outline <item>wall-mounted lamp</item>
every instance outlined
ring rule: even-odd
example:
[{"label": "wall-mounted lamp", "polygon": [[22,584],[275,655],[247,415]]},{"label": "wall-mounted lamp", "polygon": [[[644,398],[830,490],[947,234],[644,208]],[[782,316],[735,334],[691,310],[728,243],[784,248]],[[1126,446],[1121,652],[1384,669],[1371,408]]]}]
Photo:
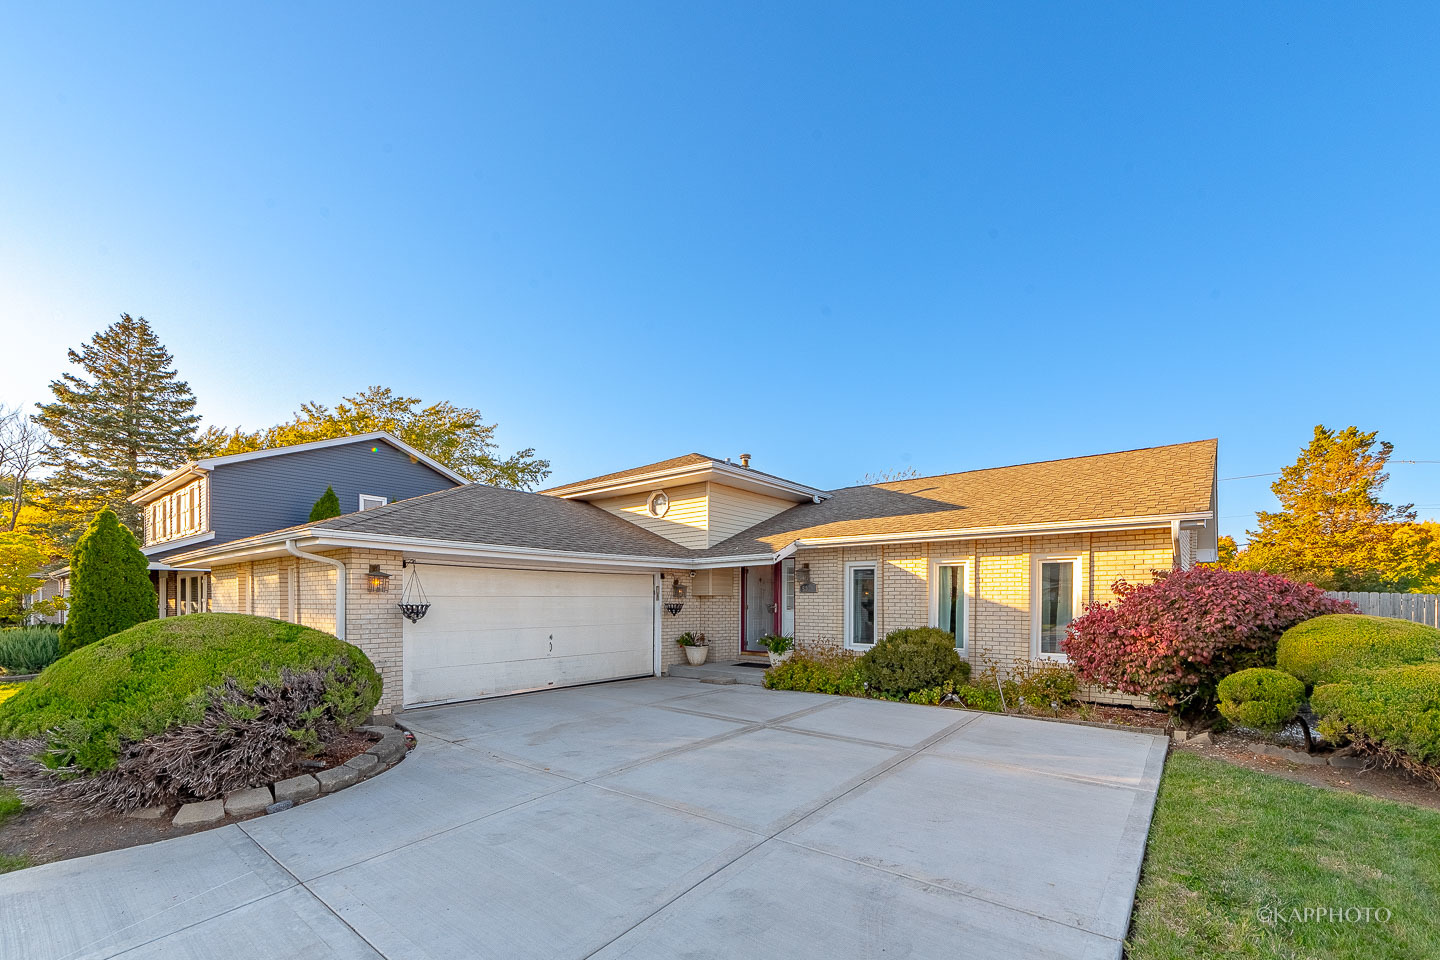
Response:
[{"label": "wall-mounted lamp", "polygon": [[370,564],[366,579],[366,588],[368,593],[388,593],[390,574],[383,572],[378,564]]}]

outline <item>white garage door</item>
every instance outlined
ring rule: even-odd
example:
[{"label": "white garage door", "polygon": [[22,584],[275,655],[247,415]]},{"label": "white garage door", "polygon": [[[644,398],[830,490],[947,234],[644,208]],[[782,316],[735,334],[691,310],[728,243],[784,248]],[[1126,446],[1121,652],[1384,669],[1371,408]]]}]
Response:
[{"label": "white garage door", "polygon": [[650,575],[536,571],[421,564],[416,567],[432,607],[417,624],[403,623],[405,705],[412,705],[478,698],[527,690],[653,674],[654,624],[653,580]]}]

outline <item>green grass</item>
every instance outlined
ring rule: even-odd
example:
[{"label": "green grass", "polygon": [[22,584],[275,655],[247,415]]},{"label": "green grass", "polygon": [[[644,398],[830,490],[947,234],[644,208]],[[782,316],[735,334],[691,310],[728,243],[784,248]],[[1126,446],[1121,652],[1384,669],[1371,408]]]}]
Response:
[{"label": "green grass", "polygon": [[[0,825],[23,809],[21,802],[13,790],[0,786]],[[28,857],[0,854],[0,875],[27,867],[31,864]]]},{"label": "green grass", "polygon": [[[1440,811],[1313,787],[1179,751],[1168,760],[1151,831],[1128,944],[1129,960],[1166,960],[1170,958],[1397,958],[1440,957]],[[1391,912],[1388,922],[1262,921],[1261,910],[1305,908],[1383,908]]]}]

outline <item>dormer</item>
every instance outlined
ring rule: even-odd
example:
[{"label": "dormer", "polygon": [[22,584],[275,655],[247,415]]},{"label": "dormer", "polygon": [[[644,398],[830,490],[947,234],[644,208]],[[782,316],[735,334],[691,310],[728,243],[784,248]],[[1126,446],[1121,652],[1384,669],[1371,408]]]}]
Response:
[{"label": "dormer", "polygon": [[799,503],[825,500],[830,496],[824,491],[755,470],[749,466],[749,455],[742,455],[740,464],[692,453],[675,458],[542,491],[552,496],[589,502],[690,549],[702,550],[716,545],[732,536]]}]

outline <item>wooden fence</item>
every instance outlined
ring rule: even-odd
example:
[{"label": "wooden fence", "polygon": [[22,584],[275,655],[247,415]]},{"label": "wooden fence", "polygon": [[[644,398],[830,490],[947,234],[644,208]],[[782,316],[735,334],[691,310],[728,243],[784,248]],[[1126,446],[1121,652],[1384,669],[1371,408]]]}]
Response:
[{"label": "wooden fence", "polygon": [[1329,596],[1355,603],[1362,614],[1405,619],[1433,626],[1440,626],[1440,595],[1430,594],[1356,592],[1328,592]]}]

